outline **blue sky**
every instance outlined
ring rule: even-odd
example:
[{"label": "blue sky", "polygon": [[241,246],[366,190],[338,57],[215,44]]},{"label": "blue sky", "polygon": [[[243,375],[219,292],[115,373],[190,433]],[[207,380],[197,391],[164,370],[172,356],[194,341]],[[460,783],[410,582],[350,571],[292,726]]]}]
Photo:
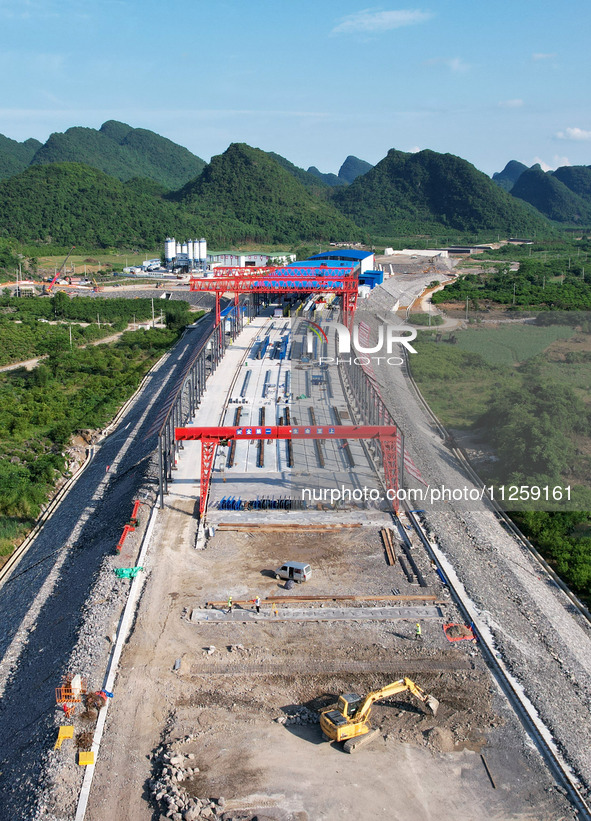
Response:
[{"label": "blue sky", "polygon": [[0,132],[19,141],[31,136],[45,142],[50,133],[78,125],[97,128],[109,118],[159,132],[207,160],[225,150],[231,142],[242,142],[281,154],[297,165],[336,173],[349,153],[375,164],[392,148],[409,151],[426,148],[457,154],[491,175],[512,159],[553,168],[566,164],[591,164],[590,48],[591,4],[586,0],[494,0],[435,0],[420,6],[410,3],[369,6],[348,0],[191,0],[0,0],[0,65],[1,69]]}]

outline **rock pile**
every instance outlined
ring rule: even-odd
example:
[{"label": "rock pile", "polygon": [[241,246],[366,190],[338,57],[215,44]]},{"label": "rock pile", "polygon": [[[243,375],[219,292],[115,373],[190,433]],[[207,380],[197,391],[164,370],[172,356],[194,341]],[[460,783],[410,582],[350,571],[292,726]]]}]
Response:
[{"label": "rock pile", "polygon": [[302,706],[295,711],[286,714],[277,718],[276,722],[287,726],[295,724],[303,725],[308,724],[318,724],[320,720],[320,716],[318,712],[311,710],[304,706]]},{"label": "rock pile", "polygon": [[[214,799],[193,797],[182,784],[192,780],[200,772],[193,753],[184,754],[177,751],[172,744],[162,746],[157,749],[154,758],[155,777],[150,780],[149,785],[151,797],[159,806],[162,813],[173,821],[214,821],[218,819],[229,821],[232,817],[225,812],[225,799],[221,797]],[[187,736],[180,740],[180,744],[192,742],[194,736]]]}]

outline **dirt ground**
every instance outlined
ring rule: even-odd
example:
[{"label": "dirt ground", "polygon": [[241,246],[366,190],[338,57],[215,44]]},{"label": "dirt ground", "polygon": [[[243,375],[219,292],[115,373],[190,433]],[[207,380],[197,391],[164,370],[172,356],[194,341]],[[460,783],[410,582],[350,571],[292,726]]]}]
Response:
[{"label": "dirt ground", "polygon": [[[124,653],[97,765],[87,815],[88,821],[219,818],[225,821],[341,819],[345,814],[362,819],[444,820],[572,818],[570,811],[510,712],[472,642],[447,642],[441,626],[458,618],[451,604],[441,604],[441,618],[424,618],[422,642],[414,638],[416,618],[355,620],[355,610],[374,605],[351,603],[347,620],[323,620],[321,604],[296,605],[318,610],[319,620],[290,621],[281,617],[291,606],[284,598],[299,592],[316,596],[355,594],[372,595],[443,593],[435,575],[421,557],[430,587],[427,591],[408,585],[399,567],[387,567],[378,531],[372,528],[308,535],[216,533],[204,550],[195,550],[195,522],[192,502],[171,497],[156,526],[147,572],[148,578],[133,633]],[[378,738],[352,756],[323,739],[317,721],[318,709],[334,703],[341,692],[366,693],[406,674],[441,702],[437,717],[428,716],[407,693],[373,706],[372,725],[381,731]],[[251,599],[258,594],[264,601],[259,621],[235,607],[233,614],[208,622],[191,622],[191,612],[211,600]],[[314,575],[304,588],[286,591],[270,572],[286,559],[310,561]],[[277,603],[279,616],[272,616],[271,602]]]}]

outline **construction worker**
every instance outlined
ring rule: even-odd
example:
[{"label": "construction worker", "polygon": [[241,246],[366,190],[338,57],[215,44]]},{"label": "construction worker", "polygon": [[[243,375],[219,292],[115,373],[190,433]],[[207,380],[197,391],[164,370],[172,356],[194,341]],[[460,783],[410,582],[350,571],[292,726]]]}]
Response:
[{"label": "construction worker", "polygon": [[230,596],[229,594],[227,602],[227,606],[228,608],[227,613],[231,615],[233,607],[233,602],[231,594]]},{"label": "construction worker", "polygon": [[422,635],[421,626],[419,622],[417,622],[416,625],[415,632],[416,640],[420,640],[422,639]]},{"label": "construction worker", "polygon": [[278,609],[276,603],[273,603],[272,605],[272,609],[274,616],[278,617]]},{"label": "construction worker", "polygon": [[259,596],[257,595],[255,598],[254,602],[257,614],[260,614],[260,610],[261,600]]}]

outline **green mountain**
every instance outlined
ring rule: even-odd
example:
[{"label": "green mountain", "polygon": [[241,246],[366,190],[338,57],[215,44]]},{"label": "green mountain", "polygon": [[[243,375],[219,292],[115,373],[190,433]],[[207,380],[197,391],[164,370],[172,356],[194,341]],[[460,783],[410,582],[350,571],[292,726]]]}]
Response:
[{"label": "green mountain", "polygon": [[37,150],[41,147],[42,143],[32,138],[20,143],[4,136],[0,134],[0,179],[4,179],[19,173],[25,169],[30,163]]},{"label": "green mountain", "polygon": [[349,155],[344,162],[341,167],[338,174],[339,179],[348,184],[352,183],[358,177],[364,175],[374,167],[371,164],[354,156]]},{"label": "green mountain", "polygon": [[309,190],[315,193],[319,193],[322,191],[327,191],[329,186],[321,178],[322,175],[318,176],[297,166],[282,156],[273,152],[266,152],[268,156],[274,160],[283,168],[287,171]]},{"label": "green mountain", "polygon": [[315,196],[289,171],[267,153],[244,144],[231,144],[224,154],[215,156],[199,177],[174,194],[167,195],[192,213],[206,219],[213,225],[223,225],[232,238],[262,242],[295,242],[301,240],[352,240],[360,238],[365,233],[343,216],[321,196]]},{"label": "green mountain", "polygon": [[432,231],[453,230],[469,233],[493,230],[514,235],[526,235],[536,231],[540,234],[549,231],[550,227],[546,220],[499,188],[490,178],[465,160],[450,154],[441,154],[428,150],[415,153],[405,153],[392,149],[381,162],[346,188],[335,190],[332,201],[348,217],[375,235],[382,236]]},{"label": "green mountain", "polygon": [[71,163],[54,163],[46,165],[32,166],[20,174],[0,182],[0,236],[14,238],[24,242],[50,243],[67,246],[96,247],[128,246],[153,247],[158,244],[168,235],[208,235],[208,227],[195,218],[182,212],[178,206],[159,197],[157,186],[149,181],[137,180],[124,183],[86,165]]},{"label": "green mountain", "polygon": [[338,175],[320,172],[318,168],[314,166],[309,167],[307,171],[294,165],[283,157],[273,152],[267,153],[308,188],[314,190],[321,188],[328,189],[348,184],[361,175],[366,173],[372,168],[371,164],[352,156],[347,157],[340,169]]},{"label": "green mountain", "polygon": [[186,149],[163,137],[145,129],[136,129],[124,123],[108,120],[99,130],[74,126],[63,133],[53,133],[44,145],[39,148],[32,159],[33,166],[61,162],[76,162],[86,164],[122,181],[137,177],[142,177],[155,181],[170,190],[178,188],[199,175],[206,163]]},{"label": "green mountain", "polygon": [[591,166],[564,166],[558,168],[553,172],[553,176],[569,188],[574,193],[586,200],[591,201]]},{"label": "green mountain", "polygon": [[591,201],[585,199],[566,185],[557,174],[546,173],[537,165],[524,172],[517,181],[511,191],[511,196],[521,199],[535,207],[538,211],[551,220],[561,223],[591,225]]},{"label": "green mountain", "polygon": [[502,172],[497,172],[493,174],[492,178],[494,182],[509,193],[523,172],[527,170],[528,167],[522,163],[513,160],[508,162]]},{"label": "green mountain", "polygon": [[312,175],[321,180],[326,185],[330,187],[334,187],[344,185],[345,181],[341,179],[336,175],[332,173],[326,173],[320,172],[318,168],[314,166],[310,166],[307,173]]}]

